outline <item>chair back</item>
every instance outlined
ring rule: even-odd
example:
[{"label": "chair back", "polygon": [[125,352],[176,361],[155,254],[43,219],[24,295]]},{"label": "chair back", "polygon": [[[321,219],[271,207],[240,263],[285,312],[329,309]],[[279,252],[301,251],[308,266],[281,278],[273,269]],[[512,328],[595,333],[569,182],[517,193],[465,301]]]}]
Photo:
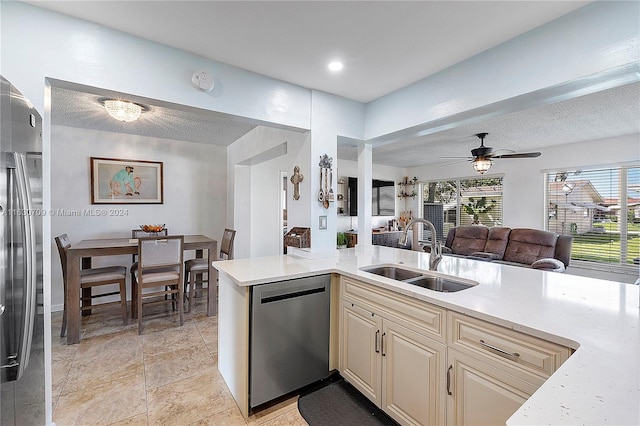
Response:
[{"label": "chair back", "polygon": [[[133,229],[131,235],[133,239],[137,239],[145,237],[152,236],[153,235],[147,232],[146,232],[141,229]],[[167,228],[164,228],[163,230],[159,232],[154,234],[153,236],[157,235],[158,236],[167,236],[168,232]],[[137,254],[133,254],[132,257],[132,261],[134,264],[137,260]]]},{"label": "chair back", "polygon": [[139,269],[152,268],[160,268],[176,266],[182,266],[183,258],[184,237],[182,235],[174,236],[143,237],[138,239]]},{"label": "chair back", "polygon": [[234,244],[233,246],[236,230],[226,229],[224,231],[222,240],[220,248],[220,254],[219,258],[222,260],[226,258],[228,260],[234,259]]},{"label": "chair back", "polygon": [[66,278],[67,272],[66,268],[67,260],[66,253],[67,255],[67,249],[71,246],[68,237],[66,233],[54,238],[57,246],[59,255],[61,262],[62,271],[63,277],[63,282],[66,287]]}]

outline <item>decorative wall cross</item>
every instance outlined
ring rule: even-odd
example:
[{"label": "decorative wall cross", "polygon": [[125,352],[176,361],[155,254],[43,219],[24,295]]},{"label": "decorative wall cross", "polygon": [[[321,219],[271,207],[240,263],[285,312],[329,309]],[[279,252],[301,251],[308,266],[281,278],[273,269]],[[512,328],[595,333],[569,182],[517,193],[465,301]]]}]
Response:
[{"label": "decorative wall cross", "polygon": [[293,196],[294,200],[298,200],[300,197],[299,188],[299,184],[303,181],[304,177],[300,172],[300,170],[299,166],[295,166],[294,169],[293,175],[291,176],[290,180],[294,186],[294,194]]}]

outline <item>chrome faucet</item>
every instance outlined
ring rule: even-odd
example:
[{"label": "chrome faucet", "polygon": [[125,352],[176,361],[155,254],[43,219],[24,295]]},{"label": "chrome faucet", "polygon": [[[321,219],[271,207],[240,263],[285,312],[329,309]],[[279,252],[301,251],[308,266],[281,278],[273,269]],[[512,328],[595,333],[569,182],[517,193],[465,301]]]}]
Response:
[{"label": "chrome faucet", "polygon": [[[431,247],[429,261],[429,269],[433,271],[437,270],[437,268],[442,258],[442,247],[440,242],[436,240],[436,231],[434,225],[426,219],[417,218],[411,220],[406,226],[399,241],[400,245],[406,245],[407,241],[407,236],[409,228],[415,223],[423,223],[428,226],[431,234]],[[417,246],[417,237],[413,238],[412,250],[419,251],[417,247],[414,247],[414,243]],[[416,231],[413,235],[417,235]]]}]

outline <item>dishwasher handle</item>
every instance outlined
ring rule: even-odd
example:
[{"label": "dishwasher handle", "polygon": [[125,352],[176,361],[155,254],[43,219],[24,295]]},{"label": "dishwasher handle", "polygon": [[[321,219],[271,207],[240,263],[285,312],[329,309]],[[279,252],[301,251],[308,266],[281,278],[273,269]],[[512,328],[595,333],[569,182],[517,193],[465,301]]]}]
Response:
[{"label": "dishwasher handle", "polygon": [[310,288],[302,288],[298,287],[276,291],[271,291],[263,293],[260,298],[260,304],[266,304],[289,299],[296,298],[319,293],[324,293],[326,290],[324,283],[319,286],[317,286]]}]

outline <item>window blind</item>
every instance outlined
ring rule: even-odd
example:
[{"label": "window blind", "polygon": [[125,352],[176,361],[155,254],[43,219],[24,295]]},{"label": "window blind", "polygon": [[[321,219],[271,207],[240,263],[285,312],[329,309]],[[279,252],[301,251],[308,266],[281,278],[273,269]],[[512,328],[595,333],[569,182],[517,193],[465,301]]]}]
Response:
[{"label": "window blind", "polygon": [[581,170],[570,170],[547,174],[547,229],[560,234],[573,235],[572,259],[602,265],[629,265],[640,263],[640,166],[632,166]]},{"label": "window blind", "polygon": [[[488,226],[501,226],[503,219],[503,177],[488,177],[486,178],[433,181],[427,181],[422,184],[422,211],[423,217],[433,222],[437,232],[439,241],[445,239],[450,229],[459,225],[481,224]],[[428,228],[423,227],[421,241],[430,238]]]}]

